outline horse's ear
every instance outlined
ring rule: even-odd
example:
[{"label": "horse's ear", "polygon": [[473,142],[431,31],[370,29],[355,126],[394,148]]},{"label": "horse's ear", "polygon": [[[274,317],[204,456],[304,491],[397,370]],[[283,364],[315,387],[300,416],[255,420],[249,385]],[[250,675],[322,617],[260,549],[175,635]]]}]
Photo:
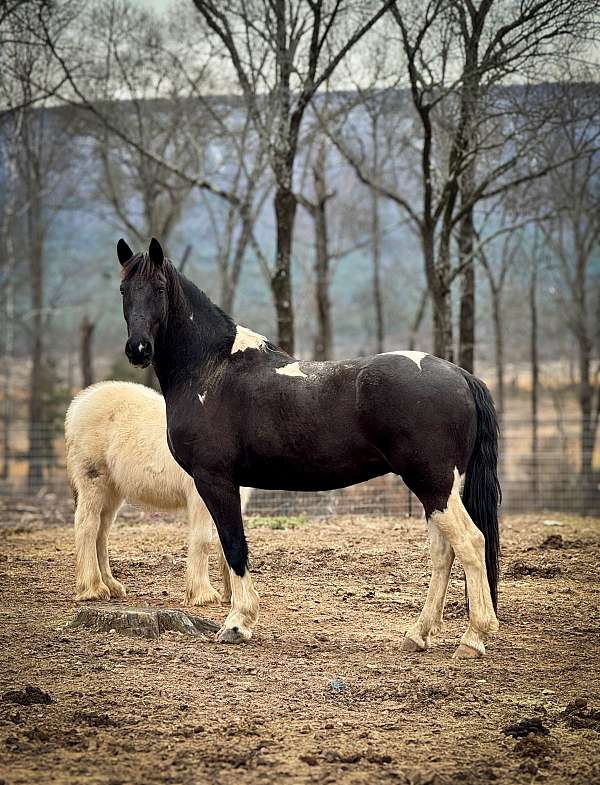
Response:
[{"label": "horse's ear", "polygon": [[127,263],[131,259],[133,255],[132,251],[126,242],[122,237],[117,244],[117,253],[120,264],[123,265]]},{"label": "horse's ear", "polygon": [[150,242],[149,247],[149,258],[154,264],[158,266],[162,265],[164,259],[164,255],[163,250],[159,242],[153,237]]}]

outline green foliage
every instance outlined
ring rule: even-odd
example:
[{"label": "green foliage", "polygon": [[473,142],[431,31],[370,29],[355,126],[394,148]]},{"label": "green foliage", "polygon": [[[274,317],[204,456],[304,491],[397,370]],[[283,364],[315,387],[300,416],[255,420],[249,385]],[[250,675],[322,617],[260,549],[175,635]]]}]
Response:
[{"label": "green foliage", "polygon": [[252,516],[245,521],[245,525],[249,528],[267,527],[276,530],[292,529],[306,526],[309,520],[304,516]]}]

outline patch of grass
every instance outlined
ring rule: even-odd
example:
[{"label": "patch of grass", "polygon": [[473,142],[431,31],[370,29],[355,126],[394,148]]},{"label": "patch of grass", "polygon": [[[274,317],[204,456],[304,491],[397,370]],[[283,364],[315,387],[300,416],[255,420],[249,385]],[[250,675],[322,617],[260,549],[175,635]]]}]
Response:
[{"label": "patch of grass", "polygon": [[308,525],[308,519],[304,516],[252,516],[246,520],[246,527],[251,528],[266,527],[275,530],[293,529],[302,527]]}]

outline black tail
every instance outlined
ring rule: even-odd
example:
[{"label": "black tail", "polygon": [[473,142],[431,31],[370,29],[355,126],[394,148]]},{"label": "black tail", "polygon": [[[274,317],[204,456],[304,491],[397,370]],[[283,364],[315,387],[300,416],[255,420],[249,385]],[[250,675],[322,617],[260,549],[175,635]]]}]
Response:
[{"label": "black tail", "polygon": [[462,371],[474,400],[477,413],[477,432],[475,444],[467,469],[462,498],[468,513],[485,538],[485,556],[488,581],[494,610],[497,610],[497,590],[499,575],[499,562],[500,552],[498,514],[498,507],[501,501],[501,490],[497,474],[498,442],[499,428],[494,403],[489,391],[483,382],[467,372]]}]

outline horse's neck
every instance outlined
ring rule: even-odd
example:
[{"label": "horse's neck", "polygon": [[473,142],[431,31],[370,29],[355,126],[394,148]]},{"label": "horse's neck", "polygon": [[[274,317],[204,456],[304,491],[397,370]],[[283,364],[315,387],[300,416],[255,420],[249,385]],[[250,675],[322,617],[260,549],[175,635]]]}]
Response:
[{"label": "horse's neck", "polygon": [[179,279],[176,283],[180,284],[182,296],[171,297],[169,304],[169,315],[166,323],[160,330],[156,341],[154,367],[164,395],[173,384],[193,378],[202,378],[204,372],[226,361],[229,347],[233,340],[233,329],[229,320],[208,298],[185,279]]}]

